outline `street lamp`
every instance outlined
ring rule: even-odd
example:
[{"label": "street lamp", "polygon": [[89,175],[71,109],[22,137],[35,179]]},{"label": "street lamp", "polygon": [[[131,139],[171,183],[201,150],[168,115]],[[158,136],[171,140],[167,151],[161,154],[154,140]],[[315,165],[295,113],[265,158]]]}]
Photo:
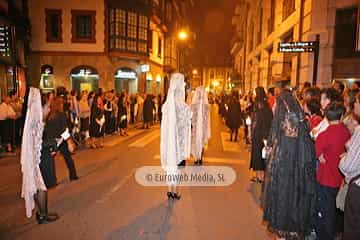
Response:
[{"label": "street lamp", "polygon": [[188,35],[187,31],[183,30],[180,30],[178,34],[178,38],[179,40],[184,41],[188,39]]},{"label": "street lamp", "polygon": [[195,69],[192,71],[193,75],[197,75],[198,73],[197,69]]}]

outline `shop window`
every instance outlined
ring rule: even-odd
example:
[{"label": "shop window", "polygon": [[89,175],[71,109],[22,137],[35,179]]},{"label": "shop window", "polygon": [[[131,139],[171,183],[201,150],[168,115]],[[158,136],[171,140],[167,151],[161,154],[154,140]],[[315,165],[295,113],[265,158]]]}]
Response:
[{"label": "shop window", "polygon": [[109,44],[111,50],[118,50],[132,52],[137,52],[146,54],[148,51],[149,25],[149,21],[148,17],[134,12],[128,12],[122,9],[110,9],[109,20],[110,31]]},{"label": "shop window", "polygon": [[96,43],[95,33],[96,11],[71,10],[72,16],[72,42]]},{"label": "shop window", "polygon": [[46,33],[46,41],[49,42],[62,42],[62,12],[61,10],[51,9],[45,9]]}]

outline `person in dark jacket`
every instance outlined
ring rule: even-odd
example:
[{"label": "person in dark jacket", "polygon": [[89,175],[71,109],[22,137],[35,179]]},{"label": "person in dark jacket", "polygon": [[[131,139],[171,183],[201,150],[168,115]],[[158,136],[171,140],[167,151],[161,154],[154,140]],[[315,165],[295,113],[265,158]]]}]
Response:
[{"label": "person in dark jacket", "polygon": [[251,156],[250,169],[254,170],[256,174],[256,177],[252,179],[252,181],[263,182],[264,178],[263,174],[265,169],[265,164],[264,160],[262,156],[262,150],[264,146],[264,140],[266,140],[269,134],[271,126],[273,116],[272,111],[268,103],[265,91],[263,87],[257,87],[255,90],[256,97],[255,97],[253,126],[252,131],[252,145]]},{"label": "person in dark jacket", "polygon": [[230,102],[229,102],[226,120],[226,124],[230,129],[230,141],[232,141],[237,142],[238,133],[239,127],[240,129],[242,119],[241,118],[241,109],[240,105],[238,92],[233,92],[231,98]]},{"label": "person in dark jacket", "polygon": [[145,129],[149,129],[151,124],[153,120],[153,111],[155,110],[155,106],[152,97],[152,95],[147,95],[145,101],[144,100],[143,114],[143,118],[144,124],[143,128]]},{"label": "person in dark jacket", "polygon": [[126,100],[127,98],[125,93],[122,93],[118,101],[118,126],[120,133],[121,136],[128,136],[127,131],[127,121],[128,123],[127,115],[127,111]]}]

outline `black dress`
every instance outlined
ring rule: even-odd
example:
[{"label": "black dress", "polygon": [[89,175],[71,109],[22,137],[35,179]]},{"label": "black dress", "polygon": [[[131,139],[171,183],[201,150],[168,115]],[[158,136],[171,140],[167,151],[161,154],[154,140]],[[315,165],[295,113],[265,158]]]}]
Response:
[{"label": "black dress", "polygon": [[52,154],[52,148],[57,139],[61,139],[61,134],[65,131],[68,126],[66,115],[63,113],[58,113],[46,120],[43,135],[43,142],[41,154],[40,170],[45,184],[47,188],[51,188],[57,185],[56,173],[55,168],[54,157]]},{"label": "black dress", "polygon": [[267,103],[257,103],[255,108],[253,125],[252,140],[252,147],[251,156],[250,169],[257,171],[261,171],[265,170],[265,165],[264,160],[262,157],[262,150],[264,146],[263,140],[268,138],[269,132],[270,132],[271,124],[273,116],[272,111]]},{"label": "black dress", "polygon": [[228,109],[226,121],[226,125],[231,129],[236,129],[240,128],[242,119],[241,116],[241,109],[239,101],[235,100],[231,100],[229,104]]},{"label": "black dress", "polygon": [[98,138],[104,136],[104,125],[102,128],[96,121],[96,119],[99,120],[103,117],[104,113],[101,109],[95,106],[95,107],[92,108],[90,116],[90,126],[89,131],[90,137],[93,137]]},{"label": "black dress", "polygon": [[121,129],[126,129],[127,127],[127,109],[123,102],[119,100],[118,107],[118,120],[119,126],[117,126]]},{"label": "black dress", "polygon": [[303,239],[302,236],[308,234],[312,228],[313,218],[315,211],[316,190],[315,157],[315,150],[313,142],[309,134],[310,131],[304,119],[304,114],[298,102],[288,91],[284,91],[277,99],[277,104],[268,141],[272,149],[266,165],[263,205],[264,205],[264,220],[268,222],[269,229],[275,231],[286,238],[291,234],[299,237],[290,239]]},{"label": "black dress", "polygon": [[154,103],[151,98],[148,97],[144,102],[143,113],[143,118],[145,123],[149,123],[153,121],[153,113],[154,107],[155,109]]}]

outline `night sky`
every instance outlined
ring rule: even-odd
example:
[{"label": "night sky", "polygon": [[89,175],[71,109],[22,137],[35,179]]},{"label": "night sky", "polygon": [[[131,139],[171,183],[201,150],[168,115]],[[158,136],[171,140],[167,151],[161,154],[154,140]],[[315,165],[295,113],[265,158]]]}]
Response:
[{"label": "night sky", "polygon": [[190,27],[196,35],[196,38],[193,50],[189,60],[196,66],[231,66],[230,46],[230,42],[233,35],[233,28],[231,24],[232,16],[233,16],[237,0],[194,0],[195,5],[193,12],[190,16]]}]

